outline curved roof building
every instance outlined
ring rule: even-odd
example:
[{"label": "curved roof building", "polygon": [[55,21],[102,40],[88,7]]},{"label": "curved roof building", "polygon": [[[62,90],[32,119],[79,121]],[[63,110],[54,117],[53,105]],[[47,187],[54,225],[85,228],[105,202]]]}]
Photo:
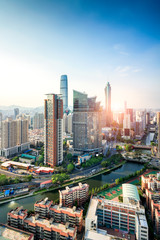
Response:
[{"label": "curved roof building", "polygon": [[136,186],[132,184],[122,184],[123,196],[123,203],[129,204],[130,202],[131,204],[131,201],[139,202],[140,200],[139,194]]}]

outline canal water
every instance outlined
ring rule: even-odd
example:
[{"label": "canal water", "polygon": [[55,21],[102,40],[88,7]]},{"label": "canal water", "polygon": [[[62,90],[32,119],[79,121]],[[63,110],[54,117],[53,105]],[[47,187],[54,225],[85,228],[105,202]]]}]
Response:
[{"label": "canal water", "polygon": [[[91,189],[92,188],[99,187],[106,183],[112,183],[116,180],[115,179],[126,176],[135,172],[143,168],[143,165],[138,163],[133,163],[127,162],[122,166],[114,171],[113,171],[110,173],[108,173],[102,174],[87,180],[88,181],[84,181],[89,184]],[[19,206],[23,206],[24,209],[33,210],[34,208],[34,204],[36,201],[41,199],[47,197],[51,200],[56,200],[58,197],[58,190],[49,192],[43,193],[41,193],[37,195],[18,200],[9,202],[9,203],[4,204],[0,205],[0,222],[2,223],[6,223],[7,219],[7,213],[12,209],[14,209]]]}]

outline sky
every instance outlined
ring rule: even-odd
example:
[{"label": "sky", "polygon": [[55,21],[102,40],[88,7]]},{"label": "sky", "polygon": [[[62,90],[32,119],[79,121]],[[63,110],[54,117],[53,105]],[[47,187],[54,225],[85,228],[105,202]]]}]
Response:
[{"label": "sky", "polygon": [[117,110],[123,108],[125,99],[129,108],[160,108],[160,8],[160,0],[136,0],[132,1],[124,0],[27,0],[0,0],[0,106],[5,105],[17,105],[29,107],[35,107],[43,105],[45,94],[50,93],[60,93],[60,76],[64,74],[68,75],[69,99],[69,105],[73,105],[73,89],[87,93],[89,97],[94,96],[105,106],[104,87],[109,80],[112,90],[112,109]]}]

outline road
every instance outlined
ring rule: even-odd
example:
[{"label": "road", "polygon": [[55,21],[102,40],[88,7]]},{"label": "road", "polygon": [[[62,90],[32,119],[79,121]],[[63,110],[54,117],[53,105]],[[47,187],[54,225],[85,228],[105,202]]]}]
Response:
[{"label": "road", "polygon": [[[97,172],[99,172],[102,168],[101,164],[100,163],[95,166],[93,166],[89,168],[80,170],[75,170],[71,175],[70,173],[70,177],[71,179],[77,177],[84,177],[84,176],[86,177],[90,175],[91,175],[92,170],[95,170],[94,173]],[[52,175],[50,174],[48,175],[43,175],[43,177],[41,176],[38,178],[39,177],[32,179],[33,184],[34,183],[40,183],[51,179]],[[4,174],[8,176],[9,177],[10,177],[14,178],[18,176],[18,177],[22,177],[26,176],[24,175],[17,174],[0,169],[0,174]],[[111,148],[110,149],[110,155],[109,157],[116,153],[116,152],[115,148]],[[113,147],[113,145],[116,145],[114,144],[116,143],[112,142],[111,141],[110,146]],[[22,184],[23,187],[23,183],[20,184],[20,185]],[[108,148],[108,146],[105,147]],[[24,186],[26,186],[25,183]]]}]

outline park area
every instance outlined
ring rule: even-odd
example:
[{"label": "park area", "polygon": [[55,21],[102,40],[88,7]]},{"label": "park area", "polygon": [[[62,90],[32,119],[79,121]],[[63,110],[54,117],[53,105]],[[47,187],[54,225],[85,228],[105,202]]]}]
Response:
[{"label": "park area", "polygon": [[[111,188],[109,188],[98,193],[98,195],[105,197],[105,199],[112,200],[118,200],[118,198],[121,194],[122,196],[122,184],[118,184],[118,185]],[[134,184],[135,186],[138,182],[139,184],[140,175],[139,177],[135,178],[132,180],[127,181],[127,183]],[[147,170],[144,174],[146,175],[155,174],[158,172],[156,171],[150,170],[148,172]]]}]

